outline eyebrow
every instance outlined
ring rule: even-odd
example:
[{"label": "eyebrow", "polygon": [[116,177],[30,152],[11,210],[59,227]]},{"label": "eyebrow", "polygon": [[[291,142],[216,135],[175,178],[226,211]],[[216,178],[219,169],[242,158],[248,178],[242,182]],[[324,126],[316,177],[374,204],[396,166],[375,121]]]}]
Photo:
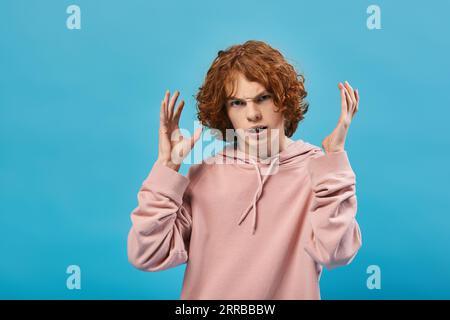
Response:
[{"label": "eyebrow", "polygon": [[[254,99],[260,97],[260,96],[265,94],[269,94],[268,90],[265,90],[261,92],[254,97],[252,98]],[[232,99],[239,100],[244,100],[244,98],[238,98],[234,96],[231,96],[226,99],[230,100],[234,100]]]}]

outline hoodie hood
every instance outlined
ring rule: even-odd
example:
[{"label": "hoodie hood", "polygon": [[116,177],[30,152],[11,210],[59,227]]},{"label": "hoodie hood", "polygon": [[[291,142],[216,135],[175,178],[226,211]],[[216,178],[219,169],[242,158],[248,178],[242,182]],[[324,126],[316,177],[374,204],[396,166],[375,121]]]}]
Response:
[{"label": "hoodie hood", "polygon": [[219,157],[222,157],[226,162],[241,166],[252,166],[257,176],[258,185],[257,186],[252,200],[248,207],[243,212],[238,222],[238,226],[243,222],[251,211],[253,211],[253,235],[256,231],[257,209],[257,204],[263,192],[264,185],[269,178],[277,173],[280,166],[281,167],[301,163],[312,156],[321,153],[322,149],[316,146],[306,142],[300,139],[295,141],[288,138],[289,145],[282,151],[264,159],[259,159],[252,155],[248,155],[236,148],[233,144],[228,145],[218,152]]}]

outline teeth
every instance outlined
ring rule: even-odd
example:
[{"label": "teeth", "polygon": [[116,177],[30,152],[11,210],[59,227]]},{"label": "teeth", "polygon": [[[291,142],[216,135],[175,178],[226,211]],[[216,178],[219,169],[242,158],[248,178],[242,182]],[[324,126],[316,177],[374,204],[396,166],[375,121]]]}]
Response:
[{"label": "teeth", "polygon": [[261,127],[251,128],[250,127],[249,131],[254,133],[257,132],[261,131],[266,127],[262,126]]}]

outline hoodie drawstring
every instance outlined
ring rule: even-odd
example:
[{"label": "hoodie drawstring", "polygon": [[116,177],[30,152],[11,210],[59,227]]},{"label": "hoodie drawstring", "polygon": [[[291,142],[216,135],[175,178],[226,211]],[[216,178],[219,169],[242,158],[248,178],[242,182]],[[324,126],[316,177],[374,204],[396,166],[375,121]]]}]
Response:
[{"label": "hoodie drawstring", "polygon": [[257,202],[261,196],[264,184],[267,180],[271,173],[274,165],[279,159],[279,157],[275,157],[271,162],[268,170],[269,174],[265,175],[264,178],[261,178],[261,172],[257,162],[250,158],[250,160],[255,167],[258,178],[258,187],[255,194],[253,198],[253,200],[249,207],[244,211],[239,220],[238,225],[240,225],[242,221],[246,218],[251,209],[253,208],[253,230],[252,234],[254,234],[256,230],[257,207]]}]

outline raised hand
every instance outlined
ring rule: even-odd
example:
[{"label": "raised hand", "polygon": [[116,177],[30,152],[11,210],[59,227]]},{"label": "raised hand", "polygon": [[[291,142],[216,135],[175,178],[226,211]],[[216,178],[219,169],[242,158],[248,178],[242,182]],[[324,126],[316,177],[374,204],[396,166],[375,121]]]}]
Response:
[{"label": "raised hand", "polygon": [[161,102],[160,115],[160,119],[158,157],[157,162],[158,162],[174,170],[178,171],[184,158],[188,155],[191,150],[200,137],[203,129],[202,127],[196,129],[192,137],[187,138],[182,135],[179,128],[179,121],[184,104],[184,100],[181,100],[174,113],[174,107],[179,96],[180,93],[177,89],[169,102],[170,93],[168,89],[165,94],[164,98]]},{"label": "raised hand", "polygon": [[343,84],[339,82],[338,87],[340,89],[341,101],[341,114],[337,125],[333,132],[322,141],[322,146],[326,153],[338,152],[344,150],[345,142],[349,127],[354,116],[358,110],[359,104],[359,94],[358,89],[354,90],[346,80]]}]

